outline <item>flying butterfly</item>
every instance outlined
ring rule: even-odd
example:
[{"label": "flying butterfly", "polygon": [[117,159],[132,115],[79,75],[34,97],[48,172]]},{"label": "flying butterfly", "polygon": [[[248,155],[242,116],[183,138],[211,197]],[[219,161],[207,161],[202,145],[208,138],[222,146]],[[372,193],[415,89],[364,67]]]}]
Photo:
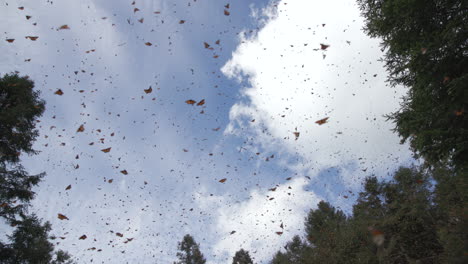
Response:
[{"label": "flying butterfly", "polygon": [[323,125],[324,124],[328,122],[326,121],[330,118],[328,117],[321,119],[315,122],[315,123],[319,125]]}]

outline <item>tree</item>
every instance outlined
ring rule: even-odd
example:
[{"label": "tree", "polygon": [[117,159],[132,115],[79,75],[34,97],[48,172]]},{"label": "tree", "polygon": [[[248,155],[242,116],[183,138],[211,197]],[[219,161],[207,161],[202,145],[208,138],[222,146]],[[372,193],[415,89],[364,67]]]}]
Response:
[{"label": "tree", "polygon": [[42,224],[36,216],[32,215],[23,218],[19,223],[13,233],[9,238],[11,242],[11,247],[15,253],[15,263],[48,263],[52,260],[53,244],[48,241],[48,233],[51,229],[51,225],[47,222]]},{"label": "tree", "polygon": [[232,264],[253,264],[253,262],[248,251],[243,250],[245,249],[241,249],[235,253]]},{"label": "tree", "polygon": [[46,222],[43,225],[40,220],[34,215],[29,216],[23,216],[21,221],[19,221],[12,235],[8,237],[10,244],[6,244],[0,243],[0,262],[7,264],[43,264],[47,263],[54,264],[65,264],[73,263],[69,254],[61,250],[54,253],[54,245],[49,240],[49,231],[52,229],[50,223]]},{"label": "tree", "polygon": [[394,263],[435,263],[443,249],[438,239],[436,228],[436,216],[431,200],[429,175],[413,168],[401,168],[395,173],[393,181],[385,182],[376,182],[375,177],[366,179],[365,189],[359,196],[358,202],[354,207],[354,221],[360,224],[362,233],[367,228],[373,242],[367,245],[377,256],[381,261],[385,260]]},{"label": "tree", "polygon": [[39,132],[35,129],[36,119],[41,116],[45,108],[45,102],[39,98],[39,92],[34,90],[34,83],[27,76],[19,77],[18,74],[7,74],[2,78],[0,78],[0,163],[6,164],[5,162],[15,163],[19,162],[19,157],[21,152],[32,154],[37,153],[32,149],[32,145]]},{"label": "tree", "polygon": [[382,39],[381,45],[385,51],[384,61],[389,75],[388,79],[392,85],[404,85],[410,89],[399,110],[388,117],[396,123],[396,130],[402,138],[402,142],[408,141],[417,156],[422,156],[429,164],[434,165],[447,163],[461,169],[467,169],[468,158],[468,66],[466,38],[468,31],[468,8],[466,0],[357,0],[363,15],[366,20],[365,29],[371,37],[378,37]]},{"label": "tree", "polygon": [[347,219],[343,211],[337,210],[327,202],[320,201],[316,210],[311,210],[309,213],[305,223],[305,229],[308,241],[312,246],[316,247],[317,254],[321,255],[325,261],[325,259],[331,260],[335,254],[340,240],[339,235],[342,227],[347,223]]},{"label": "tree", "polygon": [[286,254],[279,251],[277,251],[277,252],[273,258],[271,262],[271,264],[287,264],[291,263],[287,255]]},{"label": "tree", "polygon": [[0,241],[0,263],[16,263],[40,264],[49,263],[53,264],[64,263],[72,263],[70,255],[60,250],[55,253],[53,244],[49,242],[48,232],[52,229],[48,222],[43,223],[34,215],[26,215],[26,208],[34,197],[33,187],[37,185],[45,174],[29,175],[20,164],[20,153],[36,154],[36,151],[32,149],[32,145],[39,133],[35,128],[36,121],[42,114],[45,108],[45,102],[39,98],[39,92],[34,90],[34,83],[26,76],[20,77],[15,73],[0,78],[0,215],[15,228],[12,235],[8,237],[9,244]]},{"label": "tree", "polygon": [[285,252],[278,252],[273,259],[272,264],[283,264],[290,263],[297,264],[320,263],[350,263],[348,258],[340,261],[342,256],[341,252],[341,248],[344,241],[342,237],[344,234],[343,229],[347,224],[347,219],[343,212],[336,209],[328,203],[320,201],[316,210],[311,210],[305,220],[305,229],[307,241],[303,241],[299,236],[294,236],[292,240],[285,245]]},{"label": "tree", "polygon": [[337,210],[327,202],[321,201],[316,210],[311,210],[306,219],[305,226],[307,238],[312,248],[306,252],[308,257],[305,259],[310,261],[304,263],[362,263],[363,256],[360,256],[362,244],[362,234],[356,232],[354,223],[352,222],[352,218],[348,218],[341,210]]},{"label": "tree", "polygon": [[177,264],[205,264],[206,260],[203,255],[199,249],[199,246],[191,235],[187,234],[188,235],[185,235],[182,241],[178,243],[178,248],[179,252],[177,254],[179,261],[175,262]]},{"label": "tree", "polygon": [[35,125],[38,117],[42,115],[45,103],[39,97],[39,92],[33,90],[35,84],[26,76],[21,78],[16,74],[6,75],[0,79],[0,216],[10,220],[14,219],[14,216],[23,212],[29,201],[33,199],[34,193],[30,190],[33,186],[37,185],[44,174],[33,175],[29,175],[19,163],[20,153],[33,154],[37,153],[32,148],[33,143],[38,134]]},{"label": "tree", "polygon": [[437,218],[437,231],[440,242],[443,246],[444,250],[440,258],[442,263],[468,263],[468,256],[464,253],[468,251],[468,234],[466,231],[467,224],[466,211],[466,202],[468,199],[468,194],[466,191],[468,187],[467,178],[463,173],[444,168],[437,168],[433,173],[433,177],[437,184],[434,191],[434,200]]},{"label": "tree", "polygon": [[[380,181],[375,177],[366,178],[363,191],[359,195],[351,216],[347,216],[326,202],[321,201],[316,209],[310,211],[305,223],[305,227],[308,243],[303,242],[297,236],[285,246],[286,252],[277,252],[273,259],[272,264],[301,263],[301,264],[318,263],[399,263],[403,264],[418,263],[466,263],[468,258],[464,253],[467,249],[467,242],[465,208],[467,196],[465,176],[456,170],[444,168],[436,170],[409,168],[399,168],[391,181]],[[435,186],[431,186],[434,181],[439,183]]]},{"label": "tree", "polygon": [[294,264],[311,263],[312,257],[307,253],[310,253],[311,249],[300,237],[296,235],[291,241],[286,244],[284,253],[278,252],[272,262],[272,264]]},{"label": "tree", "polygon": [[58,250],[55,254],[55,259],[52,260],[51,264],[73,264],[75,263],[72,259],[71,255],[67,252],[62,250]]},{"label": "tree", "polygon": [[41,178],[46,174],[42,173],[37,175],[30,175],[25,171],[21,165],[8,166],[0,163],[0,216],[11,222],[14,221],[16,215],[25,212],[26,207],[33,198],[35,193],[31,189],[39,183]]}]

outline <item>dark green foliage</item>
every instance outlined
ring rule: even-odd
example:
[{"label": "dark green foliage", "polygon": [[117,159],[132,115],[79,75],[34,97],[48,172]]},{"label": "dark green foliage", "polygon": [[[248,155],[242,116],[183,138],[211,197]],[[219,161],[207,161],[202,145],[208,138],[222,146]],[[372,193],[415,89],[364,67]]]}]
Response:
[{"label": "dark green foliage", "polygon": [[303,242],[299,236],[294,236],[292,241],[288,242],[285,247],[285,252],[278,252],[272,262],[272,264],[293,264],[310,263],[311,258],[307,254],[310,249],[308,245],[304,242]]},{"label": "dark green foliage", "polygon": [[51,264],[74,264],[73,259],[72,261],[71,256],[69,253],[62,250],[58,250],[55,254],[55,259],[52,260]]},{"label": "dark green foliage", "polygon": [[248,251],[243,250],[245,249],[241,249],[235,253],[232,264],[253,264],[253,262]]},{"label": "dark green foliage", "polygon": [[386,53],[384,59],[389,75],[389,80],[392,85],[403,85],[408,87],[409,91],[399,111],[389,116],[396,124],[396,129],[404,141],[408,140],[415,153],[423,157],[431,165],[448,163],[460,168],[466,168],[468,159],[468,116],[468,52],[466,38],[468,34],[468,5],[466,1],[454,0],[358,0],[363,15],[366,20],[365,29],[370,36],[381,38],[383,47]]},{"label": "dark green foliage", "polygon": [[40,180],[44,175],[44,173],[31,176],[25,171],[21,165],[11,166],[10,165],[8,170],[6,165],[0,164],[0,216],[12,222],[17,214],[25,213],[25,209],[29,202],[34,197],[34,193],[31,191],[32,187],[38,184]]},{"label": "dark green foliage", "polygon": [[26,76],[20,78],[17,74],[7,75],[0,79],[0,164],[11,163],[15,163],[19,162],[19,157],[21,152],[29,154],[34,154],[35,152],[32,148],[32,144],[39,133],[35,128],[37,118],[41,116],[45,108],[45,103],[39,97],[39,92],[33,90],[35,84]]},{"label": "dark green foliage", "polygon": [[183,237],[183,239],[181,243],[180,241],[178,247],[179,253],[178,251],[177,256],[179,260],[174,263],[179,264],[202,264],[206,263],[206,261],[203,255],[199,249],[199,245],[195,242],[194,238],[188,234]]},{"label": "dark green foliage", "polygon": [[18,221],[18,224],[12,235],[8,237],[10,241],[10,244],[6,244],[0,243],[0,263],[11,264],[44,264],[48,263],[53,264],[66,263],[68,264],[72,262],[68,253],[60,250],[54,254],[54,246],[49,240],[48,234],[51,229],[51,225],[47,222],[43,224],[41,222],[34,214],[30,216],[23,216],[21,221]]},{"label": "dark green foliage", "polygon": [[32,154],[36,153],[31,147],[38,134],[35,125],[38,117],[42,115],[45,103],[39,97],[39,92],[33,90],[35,84],[27,77],[20,77],[16,74],[6,75],[0,79],[0,217],[2,217],[15,228],[12,235],[8,237],[10,244],[0,243],[0,263],[10,264],[33,264],[37,263],[44,264],[72,263],[69,254],[60,250],[55,253],[53,244],[49,242],[48,234],[51,228],[49,222],[43,223],[34,215],[26,216],[26,208],[34,197],[34,193],[31,189],[39,183],[44,174],[29,175],[20,164],[20,158],[21,153]]},{"label": "dark green foliage", "polygon": [[[305,226],[308,243],[302,242],[298,236],[286,245],[286,252],[278,252],[273,259],[273,264],[292,263],[444,263],[466,263],[467,259],[464,255],[467,249],[466,220],[464,213],[466,197],[466,179],[454,170],[444,169],[433,171],[424,171],[413,168],[400,168],[395,174],[393,180],[385,182],[378,181],[376,177],[366,178],[364,189],[353,208],[353,216],[347,217],[340,211],[323,201],[319,203],[317,210],[311,210],[305,222]],[[431,184],[435,179],[438,183],[435,188]]]},{"label": "dark green foliage", "polygon": [[12,262],[13,262],[15,254],[14,250],[7,244],[2,243],[4,242],[0,242],[0,263],[8,264]]},{"label": "dark green foliage", "polygon": [[291,263],[291,262],[287,256],[283,253],[279,251],[278,251],[273,258],[271,262],[271,264],[287,264]]},{"label": "dark green foliage", "polygon": [[336,211],[328,202],[321,201],[318,205],[318,209],[310,211],[306,220],[305,225],[306,232],[308,241],[312,244],[316,246],[325,245],[329,248],[333,248],[335,246],[336,242],[335,236],[346,221],[346,217],[342,211]]},{"label": "dark green foliage", "polygon": [[441,243],[445,250],[441,256],[441,260],[446,263],[468,263],[468,258],[465,253],[468,252],[468,238],[466,212],[466,201],[468,201],[468,184],[466,175],[459,172],[454,173],[448,169],[438,168],[434,172],[434,178],[437,182],[434,194],[434,201],[436,205],[436,211],[438,222],[438,233]]},{"label": "dark green foliage", "polygon": [[431,195],[429,191],[429,180],[427,175],[413,169],[401,168],[394,176],[394,180],[390,182],[375,182],[375,177],[367,180],[365,190],[360,194],[358,202],[354,208],[355,221],[362,224],[369,229],[381,231],[385,238],[383,245],[377,247],[376,253],[378,258],[393,263],[414,263],[419,260],[428,263],[435,263],[438,256],[443,250],[438,240],[436,230],[436,217],[430,199]]},{"label": "dark green foliage", "polygon": [[342,211],[336,209],[328,203],[321,201],[318,205],[318,209],[310,211],[305,223],[306,234],[310,247],[304,247],[303,254],[304,263],[360,263],[371,262],[374,258],[369,255],[369,248],[364,246],[366,244],[367,234],[356,231],[361,227],[352,218],[348,218]]},{"label": "dark green foliage", "polygon": [[44,174],[30,175],[25,171],[19,163],[19,158],[21,153],[33,154],[36,152],[32,148],[33,143],[38,134],[35,125],[38,117],[42,115],[45,103],[39,97],[39,92],[33,90],[35,84],[27,77],[20,77],[16,74],[6,75],[0,79],[0,216],[5,218],[10,221],[19,213],[24,213],[25,208],[33,197],[32,187],[38,184]]},{"label": "dark green foliage", "polygon": [[309,213],[305,223],[305,229],[308,241],[314,248],[313,259],[317,262],[321,262],[325,261],[329,263],[339,263],[339,256],[338,252],[342,241],[341,234],[341,229],[345,226],[347,219],[343,212],[335,209],[328,203],[321,201],[316,210],[311,210]]},{"label": "dark green foliage", "polygon": [[41,224],[38,218],[33,215],[24,218],[18,225],[9,239],[12,242],[11,247],[16,253],[15,259],[15,263],[46,263],[50,262],[52,258],[53,246],[48,240],[48,232],[52,229],[48,222]]}]

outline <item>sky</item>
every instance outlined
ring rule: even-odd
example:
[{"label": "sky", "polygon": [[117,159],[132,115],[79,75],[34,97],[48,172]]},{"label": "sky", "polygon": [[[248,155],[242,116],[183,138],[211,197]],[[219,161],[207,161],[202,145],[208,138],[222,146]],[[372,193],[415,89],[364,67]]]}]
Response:
[{"label": "sky", "polygon": [[[386,81],[386,72],[380,59],[383,55],[378,39],[371,39],[362,31],[364,24],[354,0],[306,1],[280,1],[248,0],[225,2],[214,0],[142,0],[24,1],[0,0],[0,62],[0,75],[15,71],[30,77],[46,102],[46,111],[37,124],[40,135],[34,145],[39,155],[21,157],[29,173],[47,172],[46,176],[35,190],[36,197],[30,210],[52,224],[56,247],[69,251],[78,263],[171,263],[176,259],[177,244],[186,233],[194,236],[209,263],[231,263],[233,254],[241,248],[249,251],[256,263],[266,263],[295,235],[303,234],[304,216],[323,199],[349,214],[366,176],[374,175],[385,180],[400,166],[407,166],[415,162],[407,145],[402,145],[386,115],[397,110],[406,90],[401,87],[391,87]],[[68,220],[58,220],[58,213],[67,216]]]}]

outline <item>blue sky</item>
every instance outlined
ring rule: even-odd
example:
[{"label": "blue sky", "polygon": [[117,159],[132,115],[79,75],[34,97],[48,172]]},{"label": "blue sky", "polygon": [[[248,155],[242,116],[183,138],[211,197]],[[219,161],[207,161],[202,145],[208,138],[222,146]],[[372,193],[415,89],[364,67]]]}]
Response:
[{"label": "blue sky", "polygon": [[[235,251],[242,247],[249,250],[257,263],[266,263],[294,234],[301,234],[305,213],[323,198],[348,212],[365,176],[374,174],[384,179],[398,167],[412,163],[410,152],[390,130],[393,126],[382,116],[395,110],[405,90],[400,87],[388,87],[382,65],[378,60],[381,55],[379,41],[370,39],[361,31],[363,24],[354,1],[238,1],[234,2],[206,1],[93,1],[19,1],[1,0],[1,10],[0,74],[16,71],[31,77],[47,103],[45,113],[38,124],[40,135],[35,145],[40,154],[21,158],[31,173],[47,172],[47,176],[36,190],[37,195],[31,210],[52,223],[59,247],[67,250],[81,263],[156,263],[172,263],[175,259],[177,244],[187,232],[193,235],[210,263],[229,263]],[[185,100],[202,101],[203,105],[188,105]],[[319,125],[314,122],[329,116],[327,124]],[[65,214],[70,220],[57,220],[57,213]],[[24,37],[39,36],[35,42]],[[86,240],[77,239],[84,234],[88,235]],[[82,132],[76,132],[81,125],[86,129]],[[320,44],[330,45],[323,51]],[[70,29],[58,30],[64,24]],[[60,88],[64,95],[54,94]],[[12,44],[3,39],[16,39]],[[100,151],[110,147],[108,154]]]}]

